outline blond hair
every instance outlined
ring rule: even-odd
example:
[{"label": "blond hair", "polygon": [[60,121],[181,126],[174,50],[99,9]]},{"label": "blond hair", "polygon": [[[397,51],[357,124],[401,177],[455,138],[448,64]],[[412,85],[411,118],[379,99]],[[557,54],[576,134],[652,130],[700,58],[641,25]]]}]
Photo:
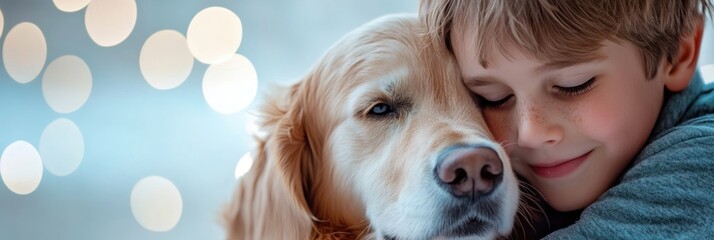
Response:
[{"label": "blond hair", "polygon": [[507,56],[506,47],[512,46],[537,59],[547,61],[548,65],[565,66],[575,63],[589,61],[599,57],[596,52],[605,40],[620,41],[630,41],[640,49],[646,74],[650,79],[655,76],[663,57],[670,63],[674,63],[681,37],[691,34],[695,26],[710,10],[711,0],[587,0],[581,1],[559,0],[420,0],[419,15],[427,27],[427,34],[432,44],[444,45],[451,50],[451,31],[460,31],[460,37],[475,39],[478,61],[486,68],[488,64],[488,56],[494,49]]}]

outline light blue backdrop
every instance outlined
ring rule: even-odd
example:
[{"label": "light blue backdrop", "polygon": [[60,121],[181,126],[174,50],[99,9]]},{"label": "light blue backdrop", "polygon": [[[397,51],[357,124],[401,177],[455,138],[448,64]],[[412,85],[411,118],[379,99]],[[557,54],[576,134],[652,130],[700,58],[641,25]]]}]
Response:
[{"label": "light blue backdrop", "polygon": [[[150,35],[163,29],[173,29],[185,35],[190,21],[199,11],[212,6],[226,7],[240,17],[243,27],[243,40],[237,52],[251,60],[257,72],[259,83],[259,95],[272,83],[293,82],[301,77],[332,43],[348,31],[380,15],[396,12],[415,12],[418,4],[413,0],[386,1],[372,0],[337,1],[332,0],[272,1],[206,0],[177,1],[173,0],[137,0],[137,24],[127,39],[113,47],[100,47],[91,40],[84,25],[85,9],[70,13],[60,11],[51,0],[0,0],[0,9],[5,17],[1,44],[12,27],[23,21],[33,22],[43,31],[47,44],[47,59],[42,73],[29,84],[19,84],[11,79],[0,63],[0,152],[15,140],[24,140],[38,148],[41,133],[49,123],[60,117],[74,121],[83,134],[85,145],[84,157],[78,168],[68,176],[58,177],[45,170],[39,187],[29,195],[17,195],[0,183],[0,239],[223,239],[224,233],[219,224],[220,208],[231,198],[235,184],[234,170],[237,162],[249,149],[251,138],[246,130],[247,111],[224,115],[209,107],[202,94],[201,81],[208,66],[196,60],[187,80],[177,88],[163,91],[152,88],[143,78],[138,64],[141,47]],[[152,174],[171,180],[183,197],[183,214],[176,226],[170,232],[156,233],[143,228],[131,214],[130,193],[137,181]],[[45,69],[52,60],[67,54],[77,55],[86,62],[92,73],[93,85],[89,100],[78,110],[68,114],[60,114],[53,111],[44,100],[41,88],[41,79]]]},{"label": "light blue backdrop", "polygon": [[[285,0],[258,1],[198,0],[186,1],[164,0],[137,0],[138,15],[135,28],[126,40],[114,47],[100,47],[90,39],[84,26],[84,10],[68,13],[59,11],[50,0],[0,0],[0,9],[4,16],[4,26],[0,41],[4,41],[8,31],[19,22],[30,21],[42,29],[47,42],[47,64],[58,57],[69,54],[80,56],[89,66],[94,80],[89,100],[76,112],[62,115],[51,110],[42,95],[40,77],[27,84],[20,84],[12,80],[0,63],[0,151],[16,140],[24,140],[38,147],[41,133],[49,123],[60,117],[74,121],[82,131],[85,144],[84,158],[75,172],[59,178],[45,170],[39,187],[29,195],[17,195],[4,186],[0,186],[0,239],[220,239],[225,236],[219,224],[219,210],[230,198],[235,184],[234,171],[236,163],[249,149],[251,139],[245,127],[247,123],[246,111],[228,115],[217,113],[208,106],[201,93],[201,81],[208,65],[196,61],[188,78],[180,87],[166,91],[156,90],[146,83],[140,71],[138,61],[141,47],[150,35],[163,29],[173,29],[185,34],[192,17],[204,8],[217,5],[228,8],[239,16],[243,25],[243,40],[238,52],[251,60],[256,69],[259,81],[259,93],[263,93],[271,83],[287,83],[299,79],[334,41],[350,30],[371,19],[387,13],[416,11],[417,0],[352,0],[348,1],[320,0],[289,1]],[[141,178],[156,174],[171,180],[181,192],[183,203],[183,216],[170,232],[156,233],[141,227],[132,215],[129,200],[132,188]],[[714,38],[708,28],[699,65],[714,64]]]}]

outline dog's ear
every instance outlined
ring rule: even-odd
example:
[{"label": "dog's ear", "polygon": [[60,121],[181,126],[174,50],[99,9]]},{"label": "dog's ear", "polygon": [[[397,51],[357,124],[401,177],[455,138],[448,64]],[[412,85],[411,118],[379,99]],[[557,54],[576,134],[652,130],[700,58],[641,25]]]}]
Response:
[{"label": "dog's ear", "polygon": [[304,119],[303,81],[294,85],[282,96],[268,100],[266,105],[262,107],[263,119],[262,128],[269,133],[265,140],[259,142],[253,166],[239,181],[236,195],[225,216],[228,223],[228,239],[307,239],[312,238],[314,228],[313,221],[314,217],[310,210],[306,192],[311,182],[313,157],[309,149],[307,136],[305,132]]}]

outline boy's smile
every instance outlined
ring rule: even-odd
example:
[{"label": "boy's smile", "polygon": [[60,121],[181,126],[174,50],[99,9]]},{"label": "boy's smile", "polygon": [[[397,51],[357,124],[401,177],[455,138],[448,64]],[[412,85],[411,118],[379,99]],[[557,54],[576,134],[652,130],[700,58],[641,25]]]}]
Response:
[{"label": "boy's smile", "polygon": [[605,41],[598,52],[598,59],[555,68],[544,61],[526,55],[519,49],[510,46],[504,54],[491,54],[485,67],[477,60],[475,45],[454,33],[452,40],[454,52],[462,72],[464,83],[474,94],[474,99],[483,110],[484,116],[493,134],[505,147],[512,159],[514,169],[536,187],[552,207],[561,211],[581,209],[592,203],[614,183],[644,145],[657,119],[664,97],[663,65],[654,79],[647,79],[638,48],[626,41],[619,42]]},{"label": "boy's smile", "polygon": [[556,178],[564,176],[569,174],[577,169],[587,158],[591,152],[587,152],[587,153],[580,156],[572,159],[568,159],[560,161],[555,161],[554,163],[550,163],[540,164],[536,163],[530,164],[532,171],[537,175],[543,178]]}]

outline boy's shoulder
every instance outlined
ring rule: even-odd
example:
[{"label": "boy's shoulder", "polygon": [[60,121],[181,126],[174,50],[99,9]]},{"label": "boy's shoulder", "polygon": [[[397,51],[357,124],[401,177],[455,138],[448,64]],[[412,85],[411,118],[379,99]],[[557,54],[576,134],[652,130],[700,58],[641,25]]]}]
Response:
[{"label": "boy's shoulder", "polygon": [[[613,234],[593,233],[595,237],[622,236],[622,231],[627,231],[630,237],[637,238],[639,233],[648,236],[670,238],[714,236],[714,228],[711,224],[714,220],[714,196],[711,192],[714,187],[714,134],[714,84],[705,85],[697,72],[688,89],[680,93],[671,94],[666,101],[654,130],[646,145],[616,185],[610,189],[596,202],[582,213],[581,220],[592,218],[591,223],[603,224],[601,231]],[[590,231],[596,228],[580,228]]]},{"label": "boy's shoulder", "polygon": [[660,116],[648,142],[633,162],[631,166],[624,174],[621,180],[622,183],[642,178],[668,180],[667,178],[680,174],[694,175],[699,170],[707,169],[714,170],[714,84],[705,85],[697,71],[688,88],[682,92],[669,95],[663,106]]},{"label": "boy's shoulder", "polygon": [[[663,105],[659,118],[646,145],[635,160],[633,165],[636,166],[655,155],[663,155],[678,158],[675,156],[685,156],[693,154],[711,152],[714,148],[714,114],[714,84],[704,84],[698,71],[693,78],[688,88],[680,93],[669,94]],[[698,146],[693,148],[693,144]]]}]

